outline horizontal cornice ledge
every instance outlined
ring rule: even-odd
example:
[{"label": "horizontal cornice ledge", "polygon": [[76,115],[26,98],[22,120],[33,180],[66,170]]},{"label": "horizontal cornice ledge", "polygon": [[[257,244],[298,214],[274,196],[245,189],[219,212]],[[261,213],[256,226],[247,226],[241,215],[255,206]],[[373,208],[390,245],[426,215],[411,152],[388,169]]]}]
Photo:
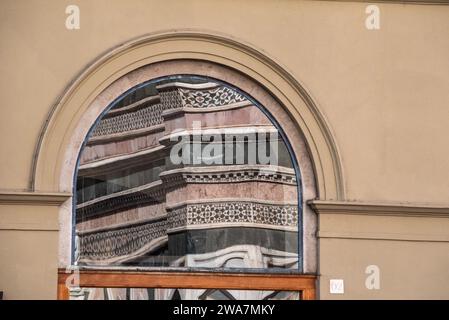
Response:
[{"label": "horizontal cornice ledge", "polygon": [[371,202],[330,201],[322,200],[311,200],[307,204],[319,214],[337,214],[360,215],[373,215],[392,216],[415,217],[436,217],[449,218],[449,205],[434,206],[430,205],[407,203],[393,203]]},{"label": "horizontal cornice ledge", "polygon": [[73,195],[70,193],[59,192],[54,193],[50,192],[36,192],[14,191],[0,191],[0,205],[37,205],[58,206],[64,203],[68,199]]},{"label": "horizontal cornice ledge", "polygon": [[185,114],[192,113],[215,113],[232,110],[244,108],[245,107],[254,106],[251,101],[243,101],[221,106],[209,107],[184,107],[164,110],[162,113],[162,117],[165,119],[171,118]]},{"label": "horizontal cornice ledge", "polygon": [[330,1],[339,2],[356,2],[369,4],[372,3],[387,4],[416,5],[449,5],[449,0],[311,0],[314,1],[332,2]]},{"label": "horizontal cornice ledge", "polygon": [[154,126],[137,129],[121,132],[114,133],[105,135],[94,136],[90,137],[86,144],[88,146],[102,144],[119,141],[128,140],[139,137],[152,134],[159,132],[164,132],[165,128],[164,124],[154,125]]}]

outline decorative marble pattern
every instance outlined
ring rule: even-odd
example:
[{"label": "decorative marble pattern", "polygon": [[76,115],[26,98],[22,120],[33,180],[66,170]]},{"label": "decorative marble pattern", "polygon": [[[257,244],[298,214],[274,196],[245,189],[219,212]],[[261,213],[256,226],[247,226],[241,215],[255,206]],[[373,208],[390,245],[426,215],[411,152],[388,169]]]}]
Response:
[{"label": "decorative marble pattern", "polygon": [[251,223],[268,227],[297,227],[298,219],[297,205],[277,205],[243,201],[229,201],[225,202],[190,204],[174,209],[168,210],[168,214],[160,219],[105,231],[99,231],[92,233],[79,233],[80,243],[80,258],[102,260],[110,258],[129,255],[138,250],[153,240],[165,236],[168,230],[182,227],[197,226],[215,224],[238,223]]},{"label": "decorative marble pattern", "polygon": [[139,205],[146,205],[160,202],[165,195],[163,189],[157,189],[156,190],[146,191],[142,192],[142,191],[131,193],[119,195],[116,196],[112,194],[103,200],[94,202],[90,204],[77,207],[76,215],[77,213],[77,219],[85,219],[98,214],[114,211],[124,210],[130,208],[135,207]]},{"label": "decorative marble pattern", "polygon": [[218,174],[209,173],[201,174],[184,174],[186,182],[191,183],[229,183],[251,181],[270,182],[274,182],[283,183],[291,185],[296,185],[296,178],[294,175],[290,175],[281,173],[266,173],[254,171],[246,170],[239,172],[229,172]]},{"label": "decorative marble pattern", "polygon": [[80,235],[80,240],[79,252],[81,260],[84,259],[92,259],[101,260],[123,256],[133,253],[146,245],[152,240],[165,236],[167,228],[167,220],[164,218],[158,221],[152,221],[130,227],[87,234]]},{"label": "decorative marble pattern", "polygon": [[174,209],[168,210],[169,228],[175,228],[183,226],[218,224],[229,223],[250,223],[269,226],[284,227],[297,227],[298,221],[298,217],[297,206],[293,205],[280,205],[266,204],[244,201],[228,201],[224,202],[216,202],[196,204],[190,204]]},{"label": "decorative marble pattern", "polygon": [[92,134],[93,137],[104,136],[117,133],[126,132],[139,129],[146,128],[163,123],[162,114],[166,107],[164,104],[155,104],[131,113],[126,113],[113,117],[102,119],[95,129]]},{"label": "decorative marble pattern", "polygon": [[297,182],[296,177],[294,173],[278,172],[270,172],[257,169],[243,169],[238,171],[234,170],[215,172],[179,172],[166,175],[161,175],[161,179],[169,186],[173,185],[174,186],[185,183],[226,183],[249,182],[268,182],[279,183],[296,186]]},{"label": "decorative marble pattern", "polygon": [[178,89],[174,88],[172,88],[174,89],[161,91],[159,94],[160,96],[161,104],[165,106],[165,110],[177,109],[183,107],[183,103],[180,95],[178,91]]},{"label": "decorative marble pattern", "polygon": [[245,97],[234,90],[224,86],[220,86],[220,87],[212,89],[202,90],[198,90],[186,89],[182,88],[178,89],[181,97],[182,103],[184,107],[199,108],[210,108],[234,104],[234,103],[248,101]]},{"label": "decorative marble pattern", "polygon": [[147,107],[138,110],[134,112],[124,113],[116,116],[103,119],[100,122],[92,133],[92,137],[103,136],[145,128],[163,123],[162,112],[167,110],[184,107],[201,108],[208,108],[229,105],[234,103],[248,101],[245,97],[234,90],[223,86],[210,89],[195,89],[175,88],[171,90],[164,91],[160,93],[160,99],[161,103],[155,104],[149,102]]}]

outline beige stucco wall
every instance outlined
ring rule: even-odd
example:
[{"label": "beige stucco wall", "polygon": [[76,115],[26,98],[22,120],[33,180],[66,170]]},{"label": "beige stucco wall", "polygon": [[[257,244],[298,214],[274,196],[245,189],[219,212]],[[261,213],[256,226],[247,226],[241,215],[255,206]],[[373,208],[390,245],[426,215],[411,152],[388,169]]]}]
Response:
[{"label": "beige stucco wall", "polygon": [[[212,30],[248,43],[272,57],[304,85],[326,119],[339,150],[347,200],[360,202],[405,203],[416,205],[449,207],[449,151],[447,144],[449,133],[449,115],[447,106],[449,101],[449,6],[423,5],[381,4],[381,29],[371,32],[364,27],[366,4],[355,2],[300,1],[136,1],[12,1],[0,2],[0,94],[2,103],[0,109],[0,190],[7,192],[28,190],[33,154],[40,131],[51,107],[69,84],[95,58],[122,43],[144,34],[170,29]],[[320,294],[322,298],[449,298],[448,245],[448,218],[400,217],[396,224],[372,214],[361,223],[358,215],[338,215],[333,219],[320,217]],[[22,225],[12,229],[4,222],[39,221],[44,224],[57,225],[55,205],[36,208],[20,203],[0,205],[0,290],[5,291],[5,298],[55,298],[57,254],[57,227],[36,229]],[[382,274],[381,291],[366,290],[364,286],[364,269],[368,263],[380,265]],[[78,4],[81,11],[81,30],[70,31],[65,28],[65,7],[70,4]],[[345,278],[346,295],[329,295],[329,278]],[[409,235],[407,239],[384,239],[389,233]],[[358,233],[370,233],[372,237],[365,239]],[[36,190],[55,193],[60,190]]]},{"label": "beige stucco wall", "polygon": [[[403,214],[395,216],[389,215],[380,215],[374,211],[369,214],[351,214],[328,212],[320,215],[320,249],[319,253],[320,269],[320,298],[328,299],[449,299],[448,280],[449,261],[448,257],[449,247],[449,219],[438,217],[431,218],[407,216],[411,213],[404,210]],[[378,267],[380,272],[380,290],[368,290],[365,284],[368,274],[364,272],[369,265],[374,265]],[[329,283],[330,279],[344,279],[345,294],[329,294]]]},{"label": "beige stucco wall", "polygon": [[0,290],[4,292],[3,299],[51,299],[56,297],[58,242],[58,210],[56,206],[40,205],[31,205],[23,203],[0,204]]}]

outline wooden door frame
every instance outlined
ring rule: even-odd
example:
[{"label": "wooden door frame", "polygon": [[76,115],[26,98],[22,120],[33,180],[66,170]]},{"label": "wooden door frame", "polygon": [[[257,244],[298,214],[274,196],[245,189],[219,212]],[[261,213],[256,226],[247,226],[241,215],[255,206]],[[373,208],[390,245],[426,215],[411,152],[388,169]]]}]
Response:
[{"label": "wooden door frame", "polygon": [[315,275],[295,274],[269,273],[241,273],[207,272],[187,272],[169,271],[165,272],[157,271],[116,270],[110,269],[82,270],[74,270],[58,269],[58,277],[57,296],[58,300],[69,300],[69,287],[65,284],[76,273],[77,287],[100,288],[167,288],[200,289],[269,290],[299,291],[301,300],[314,300],[316,297],[316,282],[317,278]]}]

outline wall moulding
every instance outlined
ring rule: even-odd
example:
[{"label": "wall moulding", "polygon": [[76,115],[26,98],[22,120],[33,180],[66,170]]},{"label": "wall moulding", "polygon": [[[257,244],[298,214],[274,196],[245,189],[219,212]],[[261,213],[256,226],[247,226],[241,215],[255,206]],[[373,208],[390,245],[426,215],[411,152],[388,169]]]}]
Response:
[{"label": "wall moulding", "polygon": [[[105,89],[113,85],[124,89],[147,80],[151,76],[186,73],[210,76],[240,87],[235,81],[236,73],[242,77],[237,82],[252,81],[259,86],[247,85],[245,90],[249,95],[262,97],[261,88],[277,101],[292,124],[284,129],[286,133],[298,130],[304,137],[307,150],[310,155],[312,166],[319,199],[342,200],[345,196],[342,168],[337,146],[326,120],[311,96],[300,82],[281,65],[262,51],[246,43],[228,36],[207,31],[187,30],[172,30],[147,35],[118,46],[94,61],[71,83],[53,106],[43,127],[35,151],[31,172],[29,189],[33,191],[60,192],[70,192],[73,184],[73,175],[76,164],[72,160],[74,153],[78,154],[83,143],[79,140],[82,134],[75,134],[84,118],[96,118],[102,109],[122,93],[118,89],[115,94],[103,93]],[[176,62],[190,61],[195,63],[195,67],[181,67],[175,70]],[[132,72],[152,65],[154,69],[143,76]],[[223,68],[234,71],[231,77],[223,76]],[[83,128],[85,137],[92,123],[88,123]],[[171,63],[172,68],[164,69],[164,65],[158,63]],[[72,157],[67,153],[72,146]]]},{"label": "wall moulding", "polygon": [[449,242],[448,228],[449,224],[449,206],[430,206],[422,204],[398,203],[351,202],[333,201],[308,201],[309,206],[319,215],[320,226],[317,235],[321,240],[328,239],[370,240],[383,241],[405,241],[417,243],[422,242],[436,242],[445,243]]},{"label": "wall moulding", "polygon": [[[449,5],[449,0],[335,0],[333,1],[340,2],[347,2],[364,3],[368,4],[373,3],[397,4],[406,5],[404,4],[417,5]],[[328,0],[314,0],[317,1],[330,1]]]},{"label": "wall moulding", "polygon": [[27,192],[19,191],[15,192],[11,191],[0,192],[0,205],[29,205],[36,206],[34,205],[55,206],[59,206],[72,196],[70,193],[51,193],[31,192]]},{"label": "wall moulding", "polygon": [[319,214],[326,214],[369,215],[390,216],[413,217],[422,217],[433,218],[438,217],[445,218],[449,218],[449,206],[432,206],[416,204],[400,203],[384,203],[358,202],[336,201],[330,201],[312,200],[307,203]]}]

